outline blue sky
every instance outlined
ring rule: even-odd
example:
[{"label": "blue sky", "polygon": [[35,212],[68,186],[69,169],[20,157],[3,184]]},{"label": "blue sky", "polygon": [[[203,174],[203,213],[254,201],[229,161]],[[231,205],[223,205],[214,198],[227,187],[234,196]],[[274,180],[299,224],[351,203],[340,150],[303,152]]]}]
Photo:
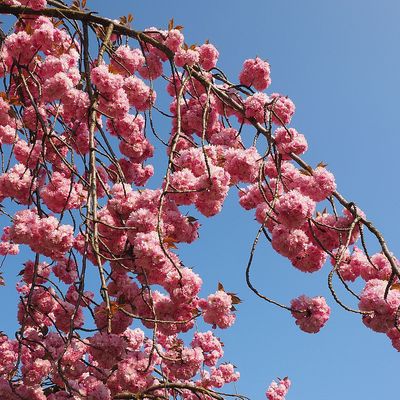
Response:
[{"label": "blue sky", "polygon": [[[166,28],[169,18],[174,17],[176,24],[183,25],[187,43],[201,44],[208,38],[220,51],[219,66],[235,81],[245,58],[260,56],[271,63],[272,84],[269,90],[289,95],[297,106],[292,125],[307,136],[310,148],[304,158],[313,165],[323,160],[336,177],[339,190],[345,197],[356,202],[383,232],[392,251],[400,255],[398,240],[400,213],[397,158],[400,145],[399,125],[400,61],[399,49],[400,29],[400,3],[396,0],[354,0],[348,1],[294,0],[204,1],[200,2],[182,1],[88,0],[88,7],[112,18],[134,13],[134,28],[141,29],[151,26]],[[318,335],[309,335],[300,331],[289,314],[257,299],[245,286],[244,272],[250,247],[257,228],[252,213],[246,212],[238,205],[237,194],[232,192],[221,214],[212,219],[201,218],[202,227],[200,240],[180,252],[186,265],[193,266],[205,282],[203,295],[215,290],[220,280],[228,290],[237,293],[245,301],[238,307],[237,322],[230,330],[216,332],[225,342],[225,360],[234,362],[243,376],[236,386],[237,391],[254,399],[261,399],[269,382],[277,376],[290,376],[293,385],[287,400],[373,399],[393,397],[393,383],[397,377],[399,356],[385,336],[376,334],[364,327],[357,315],[348,314],[336,306],[327,289],[328,266],[316,274],[306,275],[294,270],[286,260],[276,255],[266,243],[261,243],[253,267],[253,280],[261,291],[285,303],[301,294],[326,296],[332,309],[331,319]],[[12,295],[7,287],[0,294],[11,331],[15,315]],[[168,122],[157,127],[166,137],[170,128]],[[372,252],[377,250],[376,244],[371,242]]]}]

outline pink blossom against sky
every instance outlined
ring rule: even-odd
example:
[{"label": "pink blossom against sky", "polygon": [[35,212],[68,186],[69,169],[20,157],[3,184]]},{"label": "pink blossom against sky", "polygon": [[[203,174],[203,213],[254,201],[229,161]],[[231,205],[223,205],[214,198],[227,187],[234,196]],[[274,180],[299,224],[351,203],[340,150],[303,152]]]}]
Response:
[{"label": "pink blossom against sky", "polygon": [[[256,0],[246,5],[240,1],[220,2],[205,0],[202,4],[180,1],[116,2],[88,0],[88,7],[112,18],[132,12],[135,16],[134,27],[139,29],[151,26],[166,28],[169,18],[174,17],[176,23],[184,26],[185,39],[200,45],[208,38],[219,50],[219,65],[233,80],[237,80],[244,60],[257,56],[270,62],[272,83],[267,91],[288,95],[297,106],[293,124],[307,139],[309,150],[305,158],[314,166],[323,159],[334,174],[340,191],[349,199],[353,199],[383,231],[393,252],[400,254],[396,222],[399,218],[397,179],[398,120],[399,62],[396,39],[400,37],[399,17],[400,5],[394,0],[385,0],[379,3],[368,0],[321,2],[314,0],[277,2]],[[258,250],[252,272],[253,281],[260,290],[270,296],[286,303],[304,293],[311,297],[324,295],[331,308],[331,317],[324,329],[316,335],[308,335],[299,331],[290,314],[274,308],[258,299],[245,287],[244,272],[251,243],[257,227],[252,215],[239,207],[237,195],[232,191],[219,216],[209,220],[202,217],[201,240],[186,248],[182,246],[181,256],[187,266],[194,266],[204,280],[202,295],[216,292],[220,280],[229,291],[237,293],[244,302],[238,306],[235,323],[227,332],[217,332],[224,343],[225,360],[233,360],[242,376],[236,387],[238,392],[256,399],[277,375],[289,376],[293,384],[286,399],[335,400],[345,392],[348,398],[388,398],[393,395],[391,385],[369,385],[365,382],[394,380],[400,357],[384,336],[365,329],[359,316],[347,314],[336,306],[328,292],[326,281],[329,265],[311,277],[292,268],[289,261],[279,256],[264,242]],[[7,285],[0,293],[10,306],[4,308],[2,329],[9,333],[15,329],[15,298],[12,267],[5,270]],[[166,161],[161,149],[155,148],[155,165],[160,175]],[[155,116],[158,129],[166,137],[170,128],[169,123]],[[19,272],[18,260],[27,260],[22,254],[12,260]],[[196,353],[187,355],[196,359]]]}]

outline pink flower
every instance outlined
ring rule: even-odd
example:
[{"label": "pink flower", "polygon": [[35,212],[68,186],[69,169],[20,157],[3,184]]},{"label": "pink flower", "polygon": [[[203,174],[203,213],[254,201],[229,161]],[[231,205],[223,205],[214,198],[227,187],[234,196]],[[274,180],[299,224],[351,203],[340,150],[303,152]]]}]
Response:
[{"label": "pink flower", "polygon": [[307,223],[307,219],[311,218],[315,210],[315,202],[308,197],[303,195],[295,189],[281,195],[276,203],[275,210],[281,223],[289,228],[299,228]]},{"label": "pink flower", "polygon": [[119,336],[115,334],[109,334],[105,332],[101,333],[97,332],[95,335],[88,339],[88,351],[93,357],[100,367],[110,369],[123,359],[126,353],[127,344],[123,337]]},{"label": "pink flower", "polygon": [[101,112],[113,118],[120,119],[124,118],[127,113],[128,113],[129,109],[129,100],[126,93],[124,89],[121,88],[111,93],[106,96],[100,98],[99,105],[98,107]]},{"label": "pink flower", "polygon": [[[154,173],[154,169],[152,165],[148,165],[144,166],[140,163],[131,162],[131,161],[127,159],[122,158],[118,161],[124,177],[127,183],[133,183],[138,186],[145,186],[148,180],[148,179],[152,177]],[[119,181],[120,177],[114,164],[109,166],[109,170],[113,171],[115,172],[111,174],[110,179],[114,181]]]},{"label": "pink flower", "polygon": [[366,281],[368,281],[372,279],[389,280],[392,273],[392,268],[389,261],[386,256],[382,253],[376,253],[370,257],[372,265],[365,256],[364,264],[361,265],[360,272],[361,277]]},{"label": "pink flower", "polygon": [[66,284],[72,284],[78,277],[77,265],[72,258],[62,258],[53,266],[52,271],[60,280]]},{"label": "pink flower", "polygon": [[156,92],[144,83],[144,81],[133,75],[126,78],[123,86],[126,93],[128,97],[130,105],[135,107],[139,111],[144,111],[152,107],[156,99]]},{"label": "pink flower", "polygon": [[267,61],[264,61],[257,57],[254,59],[249,59],[245,60],[242,70],[239,77],[240,83],[247,86],[254,86],[255,90],[261,91],[265,90],[269,86],[271,82],[270,75],[270,66]]},{"label": "pink flower", "polygon": [[394,288],[389,290],[386,299],[385,297],[385,293],[388,283],[387,281],[376,279],[371,279],[366,284],[361,294],[359,305],[360,310],[365,311],[369,311],[372,312],[363,316],[363,323],[371,329],[377,332],[381,332],[386,333],[387,331],[395,326],[396,313],[400,304],[400,294],[399,290]]},{"label": "pink flower", "polygon": [[255,147],[251,147],[245,150],[241,149],[227,149],[225,153],[225,162],[224,169],[229,173],[230,177],[230,186],[240,182],[252,183],[256,181],[258,176],[259,162],[262,157],[260,155]]},{"label": "pink flower", "polygon": [[87,93],[81,90],[73,88],[66,92],[62,99],[63,107],[62,112],[63,118],[67,121],[85,121],[85,117],[87,114],[90,104],[89,97]]},{"label": "pink flower", "polygon": [[242,144],[239,133],[236,129],[232,128],[224,128],[217,132],[211,136],[209,142],[214,145],[223,145],[228,147],[237,148],[241,148]]},{"label": "pink flower", "polygon": [[211,367],[209,372],[205,370],[201,373],[202,378],[201,381],[201,386],[209,388],[221,388],[224,384],[234,382],[238,380],[240,376],[240,372],[235,372],[234,367],[231,363],[221,364],[219,367]]},{"label": "pink flower", "polygon": [[209,295],[207,299],[202,299],[199,301],[199,305],[203,310],[203,317],[205,322],[213,325],[223,329],[230,327],[234,323],[235,319],[235,315],[231,313],[232,304],[232,300],[231,296],[224,291],[219,290],[214,294]]},{"label": "pink flower", "polygon": [[254,118],[258,122],[262,124],[268,121],[269,115],[267,108],[267,103],[270,101],[267,95],[263,93],[257,93],[253,95],[246,98],[245,103],[245,114],[247,118]]},{"label": "pink flower", "polygon": [[301,330],[308,333],[317,333],[325,324],[329,318],[330,313],[330,309],[324,298],[320,296],[312,298],[303,295],[291,301],[292,314]]},{"label": "pink flower", "polygon": [[50,373],[51,369],[51,364],[49,360],[35,359],[28,363],[24,363],[21,369],[23,375],[23,379],[24,383],[28,386],[34,386],[39,385],[46,376]]},{"label": "pink flower", "polygon": [[[167,357],[165,361],[166,367],[167,365],[168,376],[173,379],[177,379],[188,380],[194,377],[198,372],[204,361],[204,357],[201,348],[197,347],[193,348],[182,348],[184,349],[178,347],[177,349],[169,350],[166,354]],[[173,361],[169,361],[172,359]]]},{"label": "pink flower", "polygon": [[209,70],[215,67],[217,63],[219,55],[219,53],[216,48],[212,44],[208,43],[197,48],[199,55],[200,60],[199,61],[202,68],[206,70]]},{"label": "pink flower", "polygon": [[[239,203],[244,209],[249,210],[255,208],[260,204],[265,202],[264,198],[260,189],[258,183],[255,183],[242,189],[238,192],[239,196]],[[270,190],[264,186],[267,186],[263,184],[262,189],[267,200],[269,196],[267,194]],[[263,217],[259,223],[263,223]]]},{"label": "pink flower", "polygon": [[41,286],[35,286],[30,297],[30,308],[28,313],[27,310],[27,298],[22,298],[18,305],[18,320],[20,324],[24,324],[27,326],[38,327],[51,326],[54,318],[53,312],[57,305],[57,301],[55,299],[54,290],[45,288]]},{"label": "pink flower", "polygon": [[222,348],[223,346],[222,342],[210,331],[204,332],[206,333],[196,332],[190,346],[194,347],[192,348],[199,347],[202,349],[204,357],[204,363],[208,366],[215,366],[218,360],[222,357],[224,353]]},{"label": "pink flower", "polygon": [[175,193],[170,193],[169,197],[174,200],[177,205],[188,205],[192,204],[196,201],[198,194],[197,189],[199,185],[199,179],[187,168],[183,168],[181,171],[177,171],[170,175],[170,182],[171,192],[177,192]]},{"label": "pink flower", "polygon": [[14,367],[17,361],[18,357],[18,346],[16,340],[11,340],[4,334],[0,334],[0,356],[2,361],[0,367],[0,375],[4,376],[10,373]]},{"label": "pink flower", "polygon": [[355,281],[360,275],[362,270],[368,270],[373,267],[369,263],[368,259],[362,250],[355,246],[352,255],[347,248],[342,255],[344,245],[335,250],[333,252],[334,258],[331,257],[331,264],[334,265],[337,263],[336,257],[338,257],[342,254],[341,262],[339,264],[339,271],[342,278],[347,281]]},{"label": "pink flower", "polygon": [[199,62],[200,56],[199,52],[197,50],[189,49],[185,50],[183,49],[179,49],[176,53],[174,57],[174,61],[175,63],[178,67],[182,67],[186,65],[189,66],[193,66],[194,64]]},{"label": "pink flower", "polygon": [[5,144],[11,144],[15,143],[17,139],[16,130],[12,126],[8,125],[0,125],[0,143]]},{"label": "pink flower", "polygon": [[33,56],[36,51],[36,47],[34,42],[34,38],[24,31],[20,31],[17,33],[13,33],[5,38],[4,43],[4,48],[8,57],[4,61],[8,67],[11,67],[13,59],[18,59],[20,64],[25,65],[29,63],[33,57]]},{"label": "pink flower", "polygon": [[280,254],[291,259],[295,257],[303,257],[309,244],[309,238],[303,230],[299,229],[290,229],[283,225],[279,224],[273,228],[272,233],[272,247]]},{"label": "pink flower", "polygon": [[31,196],[37,186],[37,183],[35,178],[30,171],[25,165],[21,164],[17,164],[5,173],[0,176],[0,200],[9,197],[14,198],[23,204],[30,204],[32,200]]},{"label": "pink flower", "polygon": [[35,211],[29,210],[23,210],[17,212],[14,217],[13,224],[10,230],[10,239],[15,243],[29,245],[33,251],[55,259],[62,258],[66,252],[71,249],[73,242],[73,227],[68,225],[60,225],[58,220],[52,216],[40,218]]},{"label": "pink flower", "polygon": [[268,400],[285,400],[285,397],[291,385],[291,382],[288,377],[284,377],[286,378],[279,380],[279,382],[272,381],[272,382],[266,392],[266,397],[267,395]]},{"label": "pink flower", "polygon": [[101,65],[96,67],[91,70],[91,79],[101,93],[107,95],[111,95],[118,91],[123,85],[124,80],[122,76],[118,74],[113,74],[109,71],[109,67],[106,65]]},{"label": "pink flower", "polygon": [[127,76],[131,75],[139,69],[145,62],[145,58],[142,53],[140,49],[132,49],[128,46],[124,45],[118,47],[112,57],[110,65],[113,72],[116,72],[122,75]]},{"label": "pink flower", "polygon": [[393,347],[398,351],[400,351],[400,332],[397,326],[393,328],[389,329],[386,334],[391,340]]},{"label": "pink flower", "polygon": [[128,358],[119,363],[117,368],[110,377],[108,381],[108,387],[115,393],[123,392],[124,391],[132,393],[136,393],[144,390],[152,385],[155,379],[151,374],[152,374],[154,367],[154,361],[156,361],[157,357],[153,356],[150,362],[147,354],[143,352],[135,352]]},{"label": "pink flower", "polygon": [[68,210],[78,208],[86,201],[87,193],[82,184],[74,182],[71,178],[67,178],[62,174],[58,172],[54,172],[50,178],[49,183],[41,189],[40,193],[44,202],[51,211],[58,213]]},{"label": "pink flower", "polygon": [[45,0],[18,0],[18,1],[21,5],[25,5],[35,10],[40,10],[45,8],[47,4],[47,1]]},{"label": "pink flower", "polygon": [[39,263],[36,266],[34,261],[28,261],[24,263],[23,276],[23,280],[28,284],[32,284],[35,275],[35,283],[36,285],[45,283],[50,274],[50,268],[49,264],[45,262]]},{"label": "pink flower", "polygon": [[327,254],[318,246],[312,245],[314,244],[309,244],[305,249],[304,253],[291,258],[292,265],[303,272],[311,273],[320,270],[325,263],[327,258]]},{"label": "pink flower", "polygon": [[270,98],[272,101],[268,108],[272,113],[272,122],[278,125],[285,125],[289,124],[293,115],[295,111],[295,106],[293,102],[287,97],[281,95],[277,93],[270,94]]},{"label": "pink flower", "polygon": [[81,327],[84,323],[84,317],[82,312],[82,308],[80,306],[76,311],[76,307],[68,302],[64,301],[59,301],[56,306],[54,310],[55,326],[62,331],[66,333],[70,332],[71,326],[77,328]]},{"label": "pink flower", "polygon": [[332,195],[332,194],[336,189],[336,185],[334,177],[332,173],[327,170],[323,167],[317,167],[313,172],[312,176],[307,176],[303,175],[302,179],[299,189],[303,194],[308,196],[315,201],[319,202]]},{"label": "pink flower", "polygon": [[166,277],[165,281],[163,285],[170,295],[172,300],[176,302],[189,302],[193,299],[197,297],[200,291],[202,284],[202,280],[199,275],[195,273],[190,269],[185,267],[179,270],[179,272],[175,269],[170,270]]},{"label": "pink flower", "polygon": [[198,188],[199,192],[195,204],[196,208],[204,215],[208,217],[215,215],[220,212],[224,201],[229,189],[230,175],[223,168],[211,166],[210,169],[211,174],[210,179],[207,175],[203,175],[199,180]]},{"label": "pink flower", "polygon": [[174,52],[178,51],[178,50],[184,42],[184,37],[181,32],[177,29],[172,29],[168,31],[168,35],[164,42],[164,43],[170,50]]},{"label": "pink flower", "polygon": [[342,221],[339,217],[339,221],[335,215],[330,214],[326,213],[318,214],[317,212],[317,216],[313,219],[317,222],[311,224],[311,228],[308,228],[307,233],[310,239],[315,245],[320,246],[322,245],[324,249],[331,251],[336,248],[340,246],[339,235],[338,231],[334,228],[339,227],[339,225]]},{"label": "pink flower", "polygon": [[43,101],[50,102],[56,100],[62,99],[68,92],[70,90],[74,87],[73,81],[69,78],[67,74],[63,72],[59,72],[52,77],[46,80],[42,88],[43,92]]},{"label": "pink flower", "polygon": [[294,128],[286,129],[283,127],[279,127],[275,132],[275,141],[278,151],[282,155],[283,159],[290,159],[290,153],[294,154],[299,155],[303,153],[307,150],[308,146],[307,142],[303,134],[298,133]]},{"label": "pink flower", "polygon": [[[38,162],[42,160],[42,152],[44,151],[40,142],[38,141],[33,145],[29,144],[24,140],[17,140],[14,146],[14,155],[17,160],[26,167],[33,169],[37,168]],[[17,164],[13,168],[17,169]]]},{"label": "pink flower", "polygon": [[163,71],[162,63],[160,58],[157,55],[153,54],[146,54],[145,57],[145,64],[141,66],[138,70],[139,74],[145,79],[152,80],[158,79],[157,78],[162,75]]},{"label": "pink flower", "polygon": [[112,398],[110,390],[102,381],[97,379],[93,376],[86,376],[81,383],[82,388],[83,386],[83,391],[86,395],[84,397],[88,400],[112,400]]},{"label": "pink flower", "polygon": [[[120,334],[124,332],[131,324],[133,319],[122,311],[119,310],[118,307],[114,307],[112,311],[111,318],[111,325],[112,329],[111,332],[115,334]],[[108,324],[108,313],[106,308],[106,304],[104,302],[97,306],[96,306],[94,310],[95,320],[96,326],[102,331],[106,331]],[[132,310],[126,304],[124,307],[128,312]]]}]

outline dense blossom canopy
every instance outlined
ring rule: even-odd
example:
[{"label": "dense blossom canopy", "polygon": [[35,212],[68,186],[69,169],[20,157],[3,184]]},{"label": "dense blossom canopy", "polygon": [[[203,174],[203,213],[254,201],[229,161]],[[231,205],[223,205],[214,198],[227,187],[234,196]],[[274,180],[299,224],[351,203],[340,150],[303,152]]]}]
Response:
[{"label": "dense blossom canopy", "polygon": [[[283,94],[262,92],[271,85],[270,63],[257,57],[245,60],[236,84],[229,81],[217,67],[219,52],[211,43],[188,46],[179,26],[163,30],[152,27],[139,33],[128,28],[129,18],[112,21],[80,12],[78,1],[70,8],[56,1],[36,0],[2,0],[7,12],[19,17],[13,25],[13,32],[4,36],[0,50],[0,75],[5,83],[0,98],[0,139],[4,167],[0,176],[0,198],[3,203],[0,254],[8,258],[5,267],[20,250],[30,255],[24,263],[17,289],[20,297],[16,340],[0,333],[0,398],[7,400],[101,400],[139,398],[221,399],[218,389],[240,378],[234,364],[223,362],[224,350],[217,330],[229,328],[235,322],[238,297],[219,286],[214,293],[201,296],[202,278],[178,257],[180,243],[190,244],[199,237],[200,221],[220,213],[229,191],[237,188],[240,206],[253,211],[259,228],[247,269],[247,284],[257,295],[290,311],[301,331],[316,333],[327,323],[331,311],[324,297],[300,295],[286,307],[261,294],[250,280],[251,259],[260,235],[264,235],[274,249],[300,271],[310,273],[320,270],[330,258],[329,286],[336,301],[346,309],[361,314],[364,325],[391,338],[394,347],[400,351],[398,262],[383,244],[381,252],[369,255],[364,242],[364,227],[381,238],[364,213],[337,193],[334,175],[321,163],[313,169],[298,157],[308,150],[306,137],[289,125],[296,109],[292,100]],[[357,279],[365,280],[365,287],[357,297],[359,311],[342,303],[333,288],[332,275],[337,275],[346,288]],[[148,182],[155,170],[150,163],[156,147],[164,146],[167,159],[166,173],[157,188],[150,189]],[[291,382],[286,378],[272,383],[265,394],[269,400],[283,400]],[[169,119],[170,135],[165,142],[158,135],[151,116],[154,109]],[[84,280],[89,269],[96,269],[102,286],[95,290]],[[171,97],[168,112],[159,109],[156,91],[166,91]],[[341,213],[334,203],[335,199],[344,207]],[[89,44],[100,42],[96,53]],[[255,126],[254,140],[248,141]]]}]

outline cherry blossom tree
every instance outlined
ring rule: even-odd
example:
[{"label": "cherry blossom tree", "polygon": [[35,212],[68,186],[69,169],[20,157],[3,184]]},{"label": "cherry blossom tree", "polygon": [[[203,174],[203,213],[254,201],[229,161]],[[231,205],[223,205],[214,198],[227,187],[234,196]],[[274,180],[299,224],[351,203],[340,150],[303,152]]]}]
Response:
[{"label": "cherry blossom tree", "polygon": [[[246,269],[246,284],[258,297],[290,312],[300,330],[317,334],[329,319],[330,309],[324,297],[302,295],[283,305],[260,292],[251,278],[251,267],[256,248],[262,238],[299,270],[307,274],[330,267],[328,285],[333,298],[344,310],[357,314],[368,328],[387,335],[396,350],[400,350],[399,310],[400,302],[400,267],[379,231],[360,209],[337,191],[334,176],[322,162],[313,168],[300,157],[308,148],[306,137],[290,125],[296,105],[284,94],[266,92],[271,82],[269,63],[257,57],[245,60],[239,77],[228,78],[218,66],[219,51],[209,42],[199,46],[186,44],[182,29],[171,20],[166,30],[152,27],[142,32],[131,29],[132,15],[111,21],[88,10],[84,0],[67,5],[57,0],[1,0],[0,12],[12,27],[8,33],[1,31],[0,74],[3,80],[0,102],[0,135],[2,166],[0,181],[2,234],[0,248],[5,268],[20,251],[28,255],[18,285],[18,328],[14,339],[4,334],[0,336],[0,397],[5,400],[130,399],[218,399],[245,396],[229,393],[229,384],[240,379],[235,366],[224,361],[223,345],[217,333],[234,325],[239,298],[220,284],[215,293],[201,297],[202,278],[179,257],[179,245],[197,240],[201,222],[219,213],[229,191],[237,191],[240,205],[254,214],[259,224]],[[156,188],[150,189],[148,182],[153,175],[152,159],[155,147],[164,149],[166,167]],[[288,377],[272,382],[265,394],[269,400],[283,400],[291,384]],[[334,276],[353,298],[355,306],[345,303],[335,291]],[[155,112],[163,116],[169,133],[167,141],[159,133],[153,117]],[[376,239],[382,251],[371,255],[366,245],[366,234]],[[96,289],[88,280],[89,270],[96,270],[100,284]],[[165,92],[171,97],[168,105],[158,102],[156,93]],[[357,279],[366,282],[360,294],[350,285]]]}]

